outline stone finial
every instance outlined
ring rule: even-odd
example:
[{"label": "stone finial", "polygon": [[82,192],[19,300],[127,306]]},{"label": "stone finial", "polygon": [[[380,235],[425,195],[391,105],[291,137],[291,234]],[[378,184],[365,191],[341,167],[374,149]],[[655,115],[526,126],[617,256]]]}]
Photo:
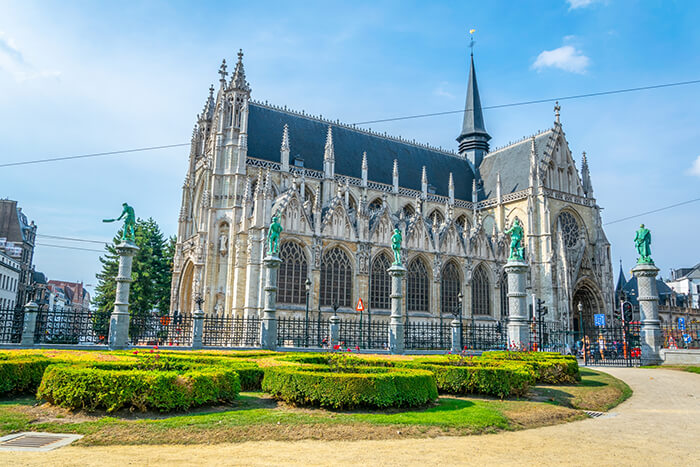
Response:
[{"label": "stone finial", "polygon": [[581,168],[581,178],[583,191],[586,197],[593,198],[593,190],[592,185],[587,158],[585,150],[582,155]]},{"label": "stone finial", "polygon": [[450,205],[454,204],[454,185],[453,174],[451,171],[449,174],[448,188],[449,202]]},{"label": "stone finial", "polygon": [[393,192],[398,194],[399,190],[399,179],[398,160],[394,159],[393,163],[392,178]]},{"label": "stone finial", "polygon": [[427,175],[426,166],[422,166],[421,184],[421,188],[423,198],[427,197],[428,184],[428,180]]},{"label": "stone finial", "polygon": [[286,123],[283,128],[283,133],[281,146],[281,150],[284,151],[288,151],[290,150],[289,139],[289,135],[288,126]]},{"label": "stone finial", "polygon": [[501,191],[502,189],[500,172],[499,170],[497,173],[496,190],[496,194],[499,205],[501,202]]},{"label": "stone finial", "polygon": [[258,199],[262,197],[264,194],[264,172],[262,167],[260,167],[258,173],[257,181],[253,195],[254,199]]},{"label": "stone finial", "polygon": [[242,49],[239,49],[238,55],[238,59],[229,85],[231,89],[234,89],[249,93],[251,89],[250,88],[249,84],[246,80],[244,66],[242,61],[243,55]]},{"label": "stone finial", "polygon": [[329,125],[328,127],[326,141],[324,149],[324,160],[330,161],[334,160],[334,149],[332,131],[332,127]]},{"label": "stone finial", "polygon": [[368,178],[368,172],[367,153],[363,151],[362,159],[361,172],[362,186],[365,187],[367,186]]},{"label": "stone finial", "polygon": [[220,79],[221,87],[224,87],[226,82],[226,76],[228,75],[226,61],[224,58],[218,72],[220,76]]},{"label": "stone finial", "polygon": [[555,103],[554,109],[555,115],[555,122],[556,124],[560,124],[560,112],[561,108],[557,100]]},{"label": "stone finial", "polygon": [[536,186],[537,182],[537,176],[538,168],[536,150],[535,142],[535,138],[533,135],[531,138],[530,161],[529,184],[532,187]]},{"label": "stone finial", "polygon": [[202,112],[198,119],[198,120],[203,121],[201,120],[211,121],[214,115],[215,105],[214,97],[213,95],[214,91],[214,87],[212,84],[209,89],[209,94],[206,101]]}]

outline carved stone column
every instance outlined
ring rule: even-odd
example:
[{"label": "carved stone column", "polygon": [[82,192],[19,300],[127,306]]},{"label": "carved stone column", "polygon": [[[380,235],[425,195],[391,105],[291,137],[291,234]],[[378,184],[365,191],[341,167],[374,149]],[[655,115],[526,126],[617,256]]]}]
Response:
[{"label": "carved stone column", "polygon": [[662,340],[658,310],[658,302],[659,300],[656,279],[659,269],[653,264],[639,264],[632,269],[632,271],[638,282],[638,299],[642,324],[641,335],[641,365],[657,365],[662,363],[660,352],[662,344]]},{"label": "carved stone column", "polygon": [[391,354],[403,354],[405,349],[402,298],[403,300],[402,285],[403,278],[406,273],[406,268],[399,264],[392,264],[388,271],[392,279],[391,306],[391,311],[388,340],[389,350]]},{"label": "carved stone column", "polygon": [[278,256],[267,255],[263,260],[265,271],[264,304],[263,315],[261,325],[261,344],[262,348],[270,350],[276,350],[277,336],[277,329],[276,306],[277,284],[278,271],[282,261]]},{"label": "carved stone column", "polygon": [[526,300],[526,276],[528,268],[528,264],[521,261],[510,260],[505,266],[505,270],[508,278],[508,297],[509,303],[508,326],[508,345],[517,349],[521,349],[529,344],[528,314]]},{"label": "carved stone column", "polygon": [[128,242],[121,242],[116,248],[119,258],[119,264],[118,273],[116,279],[116,296],[114,308],[110,318],[109,339],[109,347],[112,349],[125,349],[129,344],[129,325],[130,317],[128,308],[129,304],[130,283],[132,282],[132,262],[139,249],[135,244]]}]

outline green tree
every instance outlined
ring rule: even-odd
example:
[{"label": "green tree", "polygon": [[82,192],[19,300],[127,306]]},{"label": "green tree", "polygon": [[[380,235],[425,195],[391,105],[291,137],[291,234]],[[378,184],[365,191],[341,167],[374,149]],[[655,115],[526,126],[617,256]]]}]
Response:
[{"label": "green tree", "polygon": [[[132,316],[145,316],[155,311],[160,315],[168,315],[174,248],[174,238],[165,238],[158,225],[153,219],[137,219],[135,233],[135,242],[139,249],[132,263],[132,281],[129,301],[130,305],[129,309]],[[121,230],[115,236],[112,243],[105,246],[106,254],[99,258],[103,269],[96,275],[98,282],[93,303],[97,308],[99,314],[110,314],[113,308],[116,292],[116,280],[119,258],[116,251],[116,246],[121,240]]]}]

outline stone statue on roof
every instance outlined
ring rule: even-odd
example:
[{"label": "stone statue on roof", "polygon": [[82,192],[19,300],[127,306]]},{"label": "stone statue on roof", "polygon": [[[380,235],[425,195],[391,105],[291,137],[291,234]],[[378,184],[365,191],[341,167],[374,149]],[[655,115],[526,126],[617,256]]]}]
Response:
[{"label": "stone statue on roof", "polygon": [[116,219],[103,219],[103,222],[107,223],[122,220],[124,217],[124,223],[122,235],[122,241],[129,243],[135,243],[135,228],[136,220],[135,216],[134,209],[125,202],[122,204],[123,208],[121,215]]},{"label": "stone statue on roof", "polygon": [[639,229],[636,232],[634,240],[635,246],[640,257],[638,258],[637,263],[640,264],[653,264],[650,247],[651,241],[651,235],[649,229],[645,228],[645,224],[641,224]]}]

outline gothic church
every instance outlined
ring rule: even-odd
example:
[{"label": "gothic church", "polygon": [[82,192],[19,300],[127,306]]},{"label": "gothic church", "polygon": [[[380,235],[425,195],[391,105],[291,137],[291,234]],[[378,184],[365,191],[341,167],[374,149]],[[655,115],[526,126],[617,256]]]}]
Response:
[{"label": "gothic church", "polygon": [[357,298],[362,298],[373,320],[389,319],[390,281],[387,270],[392,260],[390,237],[395,226],[402,230],[404,240],[405,290],[404,313],[408,320],[433,321],[456,314],[482,322],[499,320],[508,316],[507,284],[503,268],[508,256],[508,239],[504,233],[517,217],[524,226],[529,293],[546,301],[549,311],[545,319],[566,322],[576,330],[580,320],[592,324],[593,314],[604,313],[611,319],[613,285],[610,246],[602,227],[600,209],[595,200],[585,152],[577,169],[564,134],[557,104],[553,126],[532,136],[492,151],[483,116],[472,55],[467,87],[465,111],[456,151],[449,151],[253,100],[240,52],[230,79],[225,60],[220,69],[219,89],[211,87],[202,112],[197,117],[182,194],[172,286],[171,311],[190,314],[199,295],[207,315],[259,316],[263,306],[263,261],[266,233],[273,214],[278,213],[284,229],[280,251],[278,315],[303,317],[307,299],[314,315],[331,313],[335,304],[340,315],[352,315]]}]

